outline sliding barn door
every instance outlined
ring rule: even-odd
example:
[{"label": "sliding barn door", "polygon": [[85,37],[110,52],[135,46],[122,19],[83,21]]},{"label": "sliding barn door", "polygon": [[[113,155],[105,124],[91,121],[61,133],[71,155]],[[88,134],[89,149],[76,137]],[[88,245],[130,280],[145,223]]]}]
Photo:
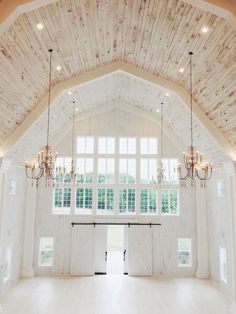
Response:
[{"label": "sliding barn door", "polygon": [[95,274],[106,274],[107,270],[107,226],[100,225],[96,225],[95,230]]},{"label": "sliding barn door", "polygon": [[141,276],[152,275],[152,229],[148,226],[133,226],[131,225],[128,229],[128,275],[139,275]]},{"label": "sliding barn door", "polygon": [[72,227],[71,248],[71,275],[93,275],[94,273],[94,226],[79,225]]}]

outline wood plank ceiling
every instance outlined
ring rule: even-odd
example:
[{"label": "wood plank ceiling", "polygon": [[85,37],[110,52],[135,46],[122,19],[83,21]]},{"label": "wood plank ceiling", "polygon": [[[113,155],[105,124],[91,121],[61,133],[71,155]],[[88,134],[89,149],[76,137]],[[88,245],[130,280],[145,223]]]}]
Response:
[{"label": "wood plank ceiling", "polygon": [[[102,1],[96,0],[85,1],[67,0],[62,0],[21,15],[6,29],[0,31],[0,146],[7,138],[25,119],[47,92],[48,70],[48,47],[54,48],[55,54],[53,80],[53,84],[72,78],[116,61],[129,63],[183,86],[188,90],[188,50],[194,50],[194,98],[208,117],[222,132],[232,145],[236,145],[236,93],[235,89],[236,71],[236,34],[234,29],[223,19],[179,0]],[[135,99],[137,91],[131,88],[126,91],[130,99]],[[110,99],[116,98],[116,91],[114,87],[109,94]],[[207,34],[202,34],[201,29],[204,25],[210,29]],[[38,22],[43,23],[44,27],[41,31],[35,27]],[[148,90],[143,93],[143,104],[148,94]],[[62,71],[56,71],[55,65],[61,65]],[[103,99],[99,94],[103,91],[98,90],[96,97]],[[181,67],[185,69],[183,73],[178,72]],[[88,107],[93,101],[88,99],[87,103]],[[179,116],[181,120],[181,106],[179,106]],[[184,130],[188,129],[187,123]]]}]

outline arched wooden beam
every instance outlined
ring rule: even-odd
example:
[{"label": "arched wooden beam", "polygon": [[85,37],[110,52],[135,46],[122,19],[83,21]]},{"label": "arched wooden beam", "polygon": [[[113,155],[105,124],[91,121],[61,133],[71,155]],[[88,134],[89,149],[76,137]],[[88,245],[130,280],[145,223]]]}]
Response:
[{"label": "arched wooden beam", "polygon": [[[62,93],[72,88],[90,81],[101,78],[105,75],[109,75],[117,71],[123,71],[133,76],[164,88],[174,93],[190,108],[190,98],[188,93],[184,88],[177,84],[154,75],[133,65],[121,62],[117,62],[102,67],[94,71],[88,72],[78,77],[58,83],[51,91],[51,96],[52,102]],[[17,141],[24,136],[27,131],[37,120],[47,107],[48,96],[46,95],[39,103],[29,116],[25,120],[7,139],[4,144],[0,148],[0,156],[4,156]],[[193,112],[199,121],[218,144],[222,151],[228,155],[232,160],[236,160],[236,152],[234,148],[227,140],[221,132],[204,113],[198,104],[194,101],[193,106]]]}]

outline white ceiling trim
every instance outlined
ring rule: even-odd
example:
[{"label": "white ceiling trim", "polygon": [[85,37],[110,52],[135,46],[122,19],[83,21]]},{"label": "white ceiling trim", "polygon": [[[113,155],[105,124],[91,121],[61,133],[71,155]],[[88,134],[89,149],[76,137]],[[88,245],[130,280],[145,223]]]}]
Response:
[{"label": "white ceiling trim", "polygon": [[[108,75],[112,75],[114,72],[121,71],[135,77],[166,89],[176,94],[183,103],[188,107],[190,107],[190,98],[188,92],[180,85],[154,75],[133,65],[121,62],[117,62],[102,67],[98,69],[81,75],[81,76],[61,82],[52,88],[51,95],[51,100],[52,104],[62,93],[75,87],[98,79]],[[10,150],[12,146],[16,144],[47,109],[48,101],[48,94],[44,97],[32,112],[18,128],[11,134],[0,148],[0,156],[2,157]],[[221,132],[204,113],[200,107],[196,102],[193,102],[193,111],[198,120],[211,136],[213,140],[217,143],[224,153],[226,153],[232,160],[236,160],[236,151],[232,145],[227,140]]]}]

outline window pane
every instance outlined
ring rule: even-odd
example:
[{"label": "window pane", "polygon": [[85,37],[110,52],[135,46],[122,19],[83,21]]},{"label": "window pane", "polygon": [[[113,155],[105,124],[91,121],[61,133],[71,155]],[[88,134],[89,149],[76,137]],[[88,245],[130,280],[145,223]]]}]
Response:
[{"label": "window pane", "polygon": [[106,196],[105,189],[98,189],[98,210],[105,210],[105,205],[106,201],[105,200]]},{"label": "window pane", "polygon": [[64,196],[63,203],[63,207],[70,207],[71,201],[71,189],[69,188],[64,188]]},{"label": "window pane", "polygon": [[157,169],[157,160],[155,159],[150,159],[148,160],[149,164],[149,183],[156,183]]},{"label": "window pane", "polygon": [[106,159],[98,159],[98,183],[105,183],[106,175]]},{"label": "window pane", "polygon": [[85,208],[88,209],[92,209],[92,189],[85,189]]},{"label": "window pane", "polygon": [[102,137],[101,136],[98,140],[98,153],[101,154],[105,154],[106,152],[106,138]]},{"label": "window pane", "polygon": [[148,153],[151,154],[157,154],[157,139],[155,138],[149,138]]},{"label": "window pane", "polygon": [[123,189],[119,191],[119,210],[122,214],[122,212],[126,212],[127,202],[127,190],[125,189]]},{"label": "window pane", "polygon": [[108,189],[107,192],[107,209],[109,210],[113,210],[114,206],[114,193],[113,189]]},{"label": "window pane", "polygon": [[135,212],[135,189],[128,189],[128,211],[131,212]]},{"label": "window pane", "polygon": [[162,190],[162,213],[169,213],[169,201],[168,190]]},{"label": "window pane", "polygon": [[126,183],[127,181],[127,159],[120,159],[119,162],[119,182],[122,183]]},{"label": "window pane", "polygon": [[148,138],[141,138],[140,142],[141,154],[148,154]]},{"label": "window pane", "polygon": [[128,159],[128,183],[135,183],[136,179],[136,160],[134,159]]},{"label": "window pane", "polygon": [[39,266],[52,266],[53,264],[53,238],[49,237],[43,237],[45,238],[40,238],[39,251]]},{"label": "window pane", "polygon": [[84,183],[85,181],[85,159],[83,158],[78,158],[77,161],[77,182],[80,183]]},{"label": "window pane", "polygon": [[107,161],[107,170],[106,183],[113,183],[114,181],[114,177],[115,163],[114,159],[108,158]]},{"label": "window pane", "polygon": [[84,153],[86,152],[85,147],[85,137],[78,137],[77,140],[77,153]]},{"label": "window pane", "polygon": [[191,266],[191,239],[187,238],[179,238],[178,241],[178,265],[181,266]]},{"label": "window pane", "polygon": [[115,139],[113,138],[107,138],[107,152],[105,153],[110,154],[114,154],[115,152]]},{"label": "window pane", "polygon": [[157,201],[156,194],[157,196],[157,194],[155,189],[150,189],[149,192],[149,212],[152,213],[156,213],[157,205],[156,207]]},{"label": "window pane", "polygon": [[119,153],[122,154],[127,154],[127,138],[120,138],[119,141]]},{"label": "window pane", "polygon": [[86,140],[86,153],[91,154],[94,152],[94,138],[92,137],[87,137]]},{"label": "window pane", "polygon": [[129,138],[128,141],[128,154],[136,154],[136,138]]},{"label": "window pane", "polygon": [[148,211],[148,193],[147,189],[143,189],[142,191],[141,189],[140,202],[140,212],[143,213],[147,213]]},{"label": "window pane", "polygon": [[85,182],[88,183],[92,183],[93,181],[93,159],[91,158],[87,158],[86,161],[86,169]]},{"label": "window pane", "polygon": [[60,188],[55,188],[54,205],[56,207],[62,207],[62,189]]},{"label": "window pane", "polygon": [[170,190],[170,210],[171,214],[176,214],[178,209],[178,194],[177,190]]},{"label": "window pane", "polygon": [[141,159],[141,183],[148,183],[148,160],[146,159]]},{"label": "window pane", "polygon": [[82,188],[78,188],[76,194],[76,208],[82,208],[80,209],[84,208],[84,189]]}]

